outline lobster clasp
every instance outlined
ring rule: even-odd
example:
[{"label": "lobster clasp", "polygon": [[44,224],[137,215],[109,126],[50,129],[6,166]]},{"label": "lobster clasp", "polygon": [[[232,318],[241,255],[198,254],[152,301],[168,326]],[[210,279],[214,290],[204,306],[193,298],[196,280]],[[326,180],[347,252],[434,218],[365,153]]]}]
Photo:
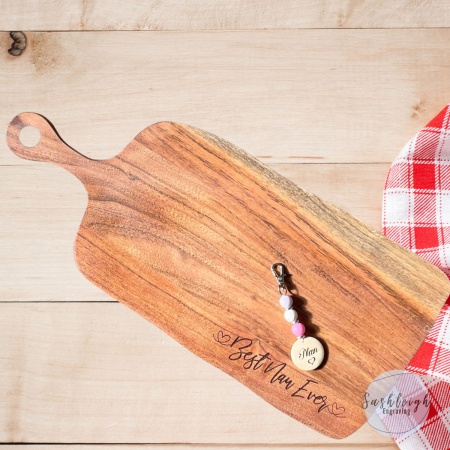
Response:
[{"label": "lobster clasp", "polygon": [[274,263],[271,268],[271,270],[278,282],[278,289],[280,293],[286,292],[287,290],[285,283],[285,278],[287,274],[287,270],[285,265],[281,263]]}]

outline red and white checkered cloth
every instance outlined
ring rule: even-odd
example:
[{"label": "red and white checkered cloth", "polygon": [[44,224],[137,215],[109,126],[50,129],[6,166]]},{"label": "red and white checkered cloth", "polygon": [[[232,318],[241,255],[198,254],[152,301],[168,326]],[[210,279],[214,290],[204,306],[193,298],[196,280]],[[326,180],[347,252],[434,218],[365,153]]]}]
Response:
[{"label": "red and white checkered cloth", "polygon": [[[448,105],[402,149],[400,154],[391,166],[386,182],[383,197],[382,228],[385,235],[443,270],[450,279],[450,105]],[[429,334],[408,366],[406,371],[427,376],[428,388],[431,404],[426,420],[413,432],[395,438],[397,445],[403,450],[450,450],[450,297],[449,297]]]}]

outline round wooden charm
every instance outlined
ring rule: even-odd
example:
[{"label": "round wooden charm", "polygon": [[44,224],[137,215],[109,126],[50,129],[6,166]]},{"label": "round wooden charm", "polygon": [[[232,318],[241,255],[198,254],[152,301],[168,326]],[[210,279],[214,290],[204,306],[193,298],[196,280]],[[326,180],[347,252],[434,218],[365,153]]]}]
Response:
[{"label": "round wooden charm", "polygon": [[324,358],[324,349],[320,341],[313,337],[304,337],[296,340],[291,349],[291,358],[296,367],[302,370],[307,371],[313,370],[320,366]]}]

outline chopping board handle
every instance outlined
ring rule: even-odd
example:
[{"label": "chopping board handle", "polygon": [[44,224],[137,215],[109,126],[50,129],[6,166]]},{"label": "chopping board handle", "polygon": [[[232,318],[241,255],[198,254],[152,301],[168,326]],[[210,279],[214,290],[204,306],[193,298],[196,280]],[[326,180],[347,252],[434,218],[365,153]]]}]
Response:
[{"label": "chopping board handle", "polygon": [[[74,173],[77,173],[74,169],[95,162],[77,152],[66,144],[60,137],[49,121],[42,116],[35,113],[27,112],[17,115],[10,123],[7,130],[7,144],[14,153],[20,157],[25,159],[38,161],[51,162],[61,166]],[[26,127],[32,127],[37,129],[40,134],[39,142],[30,147],[23,144],[20,137],[20,133]]]}]

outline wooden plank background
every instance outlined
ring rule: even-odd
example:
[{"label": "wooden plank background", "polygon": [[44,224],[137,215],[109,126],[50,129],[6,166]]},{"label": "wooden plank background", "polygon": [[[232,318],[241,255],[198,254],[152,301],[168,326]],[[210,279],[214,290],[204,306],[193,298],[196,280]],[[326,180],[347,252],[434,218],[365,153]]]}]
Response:
[{"label": "wooden plank background", "polygon": [[[197,126],[230,140],[299,185],[340,206],[380,230],[382,188],[390,163],[409,139],[450,100],[449,4],[445,1],[273,1],[163,0],[155,2],[83,1],[46,1],[0,0],[0,131],[21,111],[35,111],[47,116],[70,145],[93,159],[114,156],[145,126],[166,119]],[[367,425],[342,442],[329,439],[283,415],[229,377],[204,362],[86,281],[77,271],[72,254],[74,237],[86,205],[86,195],[78,181],[57,167],[17,159],[0,140],[0,443],[41,443],[34,448],[47,450],[53,444],[81,444],[69,448],[80,450],[100,449],[96,444],[125,444],[125,450],[145,449],[248,448],[355,448],[368,449],[397,448],[394,444]],[[8,54],[11,30],[24,30],[29,44],[18,58]]]},{"label": "wooden plank background", "polygon": [[24,0],[1,0],[3,29],[8,31],[13,29],[74,31],[81,30],[237,30],[260,29],[313,28],[386,28],[447,27],[450,16],[450,5],[443,0],[393,0],[380,2],[379,0],[346,0],[335,2],[324,0],[189,0],[185,1],[171,0],[149,1],[127,0],[125,9],[122,0],[73,0],[28,2]]}]

